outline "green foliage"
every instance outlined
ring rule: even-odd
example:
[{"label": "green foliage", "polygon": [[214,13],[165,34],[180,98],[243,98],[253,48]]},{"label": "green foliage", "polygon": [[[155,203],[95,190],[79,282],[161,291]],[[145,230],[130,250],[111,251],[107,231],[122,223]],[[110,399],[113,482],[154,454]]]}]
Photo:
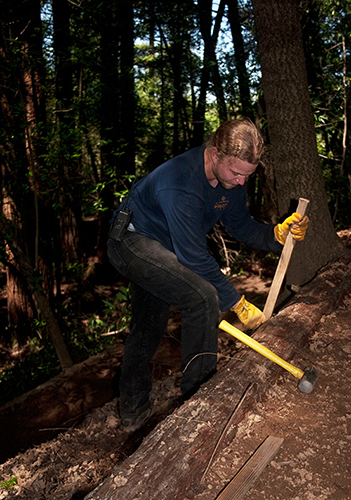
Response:
[{"label": "green foliage", "polygon": [[[131,301],[131,296],[130,287],[125,287],[121,286],[116,296],[116,301],[122,306],[116,327],[120,330],[125,329],[129,324],[131,320],[131,311],[130,307]],[[107,306],[107,310],[111,310],[115,305],[105,302],[103,303]]]},{"label": "green foliage", "polygon": [[[136,175],[122,175],[120,179],[119,188],[114,191],[114,195],[116,199],[119,203],[120,202],[127,196],[131,187],[133,183],[136,179]],[[116,185],[115,188],[117,187]]]},{"label": "green foliage", "polygon": [[[131,302],[129,287],[120,286],[112,301],[102,298],[93,314],[82,313],[77,315],[77,307],[74,301],[71,300],[65,304],[62,313],[64,323],[68,326],[68,332],[65,337],[66,343],[69,351],[75,363],[82,361],[91,355],[96,354],[119,341],[119,334],[128,327],[131,317],[130,301]],[[85,297],[87,302],[79,307],[91,309],[89,303],[91,298],[89,294]]]},{"label": "green foliage", "polygon": [[60,372],[60,367],[58,366],[57,357],[52,344],[45,338],[32,337],[28,340],[27,345],[23,353],[23,358],[19,361],[15,361],[5,367],[0,373],[0,390],[1,396],[0,405],[34,388]]},{"label": "green foliage", "polygon": [[[71,293],[64,304],[61,313],[61,323],[65,332],[64,339],[70,354],[74,363],[79,363],[113,345],[120,342],[120,334],[128,327],[131,317],[130,303],[131,299],[129,287],[121,286],[111,301],[103,298],[96,304],[94,313],[85,312],[77,313],[78,308],[92,309],[91,295],[87,293],[83,296],[87,302],[82,306],[77,304],[79,297]],[[46,336],[45,323],[41,321],[34,321],[35,334],[27,341],[26,346],[22,347],[22,353],[19,361],[14,361],[0,372],[0,391],[1,395],[0,406],[6,402],[34,388],[60,373],[61,369],[58,364],[57,357],[53,344]],[[7,349],[11,350],[19,350],[20,346],[16,343]]]},{"label": "green foliage", "polygon": [[86,191],[86,202],[84,206],[84,213],[85,217],[91,216],[95,217],[99,214],[107,213],[111,208],[106,206],[104,199],[104,193],[107,189],[111,191],[117,204],[118,204],[127,196],[131,186],[136,178],[136,176],[127,174],[121,175],[119,179],[116,179],[114,170],[110,168],[111,169],[105,169],[105,180],[98,182],[93,186],[89,186]]},{"label": "green foliage", "polygon": [[336,228],[347,227],[351,224],[351,216],[349,208],[351,201],[351,170],[350,155],[346,153],[343,144],[345,140],[344,135],[347,128],[347,116],[349,107],[350,65],[349,59],[350,55],[351,4],[350,0],[327,1],[319,0],[315,2],[302,2],[302,8],[306,58],[311,100],[315,118],[318,149],[329,202],[329,206]]},{"label": "green foliage", "polygon": [[17,484],[17,479],[13,474],[11,478],[11,479],[6,481],[0,482],[0,488],[4,488],[4,487],[8,490],[9,490],[14,486]]}]

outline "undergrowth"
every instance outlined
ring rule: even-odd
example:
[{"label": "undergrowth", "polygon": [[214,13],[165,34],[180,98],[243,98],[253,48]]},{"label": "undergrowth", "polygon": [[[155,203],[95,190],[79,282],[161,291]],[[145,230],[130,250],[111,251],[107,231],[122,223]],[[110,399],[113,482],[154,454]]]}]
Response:
[{"label": "undergrowth", "polygon": [[[128,287],[121,286],[113,297],[108,300],[101,292],[94,296],[86,297],[82,307],[82,297],[73,292],[69,294],[60,311],[60,325],[68,351],[74,364],[79,363],[115,344],[121,342],[120,335],[128,326],[130,319],[130,292]],[[36,321],[33,332],[24,345],[19,345],[17,341],[5,348],[8,353],[12,353],[11,360],[4,363],[0,372],[0,406],[40,385],[61,372],[61,368],[52,342],[45,331],[45,324]],[[77,300],[79,300],[79,308],[81,312],[77,314]]]}]

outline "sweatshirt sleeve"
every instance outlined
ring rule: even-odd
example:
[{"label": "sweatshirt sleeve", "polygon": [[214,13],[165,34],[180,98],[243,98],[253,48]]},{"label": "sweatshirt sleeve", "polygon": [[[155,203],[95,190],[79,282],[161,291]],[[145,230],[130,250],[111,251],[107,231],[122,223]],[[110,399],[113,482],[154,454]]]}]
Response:
[{"label": "sweatshirt sleeve", "polygon": [[267,224],[256,221],[251,215],[247,207],[246,192],[243,188],[239,196],[236,201],[235,206],[228,210],[222,215],[221,220],[223,224],[231,236],[236,240],[258,250],[281,252],[283,246],[275,240],[274,231],[274,224]]}]

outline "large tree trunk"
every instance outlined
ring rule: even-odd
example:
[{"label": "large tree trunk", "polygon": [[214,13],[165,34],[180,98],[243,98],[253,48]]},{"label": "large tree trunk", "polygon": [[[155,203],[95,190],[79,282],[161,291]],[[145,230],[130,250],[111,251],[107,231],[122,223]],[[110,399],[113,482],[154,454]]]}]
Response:
[{"label": "large tree trunk", "polygon": [[270,0],[253,0],[255,21],[262,72],[262,83],[267,112],[268,128],[270,140],[270,157],[274,173],[279,217],[285,216],[295,209],[299,196],[310,200],[308,211],[310,223],[306,239],[295,249],[287,274],[287,284],[302,285],[312,278],[318,270],[329,261],[344,251],[335,232],[329,212],[322,174],[318,156],[313,116],[308,89],[299,13],[297,7],[296,0],[283,0],[275,3]]},{"label": "large tree trunk", "polygon": [[[6,269],[6,274],[7,278],[6,283],[7,307],[8,325],[15,333],[15,335],[19,343],[24,343],[28,337],[28,335],[31,331],[31,322],[33,318],[35,309],[33,301],[30,301],[30,294],[28,294],[28,288],[24,284],[16,265],[8,265]],[[11,339],[5,337],[7,342],[11,342]]]}]

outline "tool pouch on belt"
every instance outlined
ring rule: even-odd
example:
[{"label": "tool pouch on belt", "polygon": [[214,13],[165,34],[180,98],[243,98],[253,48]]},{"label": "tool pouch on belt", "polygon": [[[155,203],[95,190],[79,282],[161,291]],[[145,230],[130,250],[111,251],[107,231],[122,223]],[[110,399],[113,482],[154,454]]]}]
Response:
[{"label": "tool pouch on belt", "polygon": [[127,210],[123,210],[119,211],[115,220],[111,226],[109,233],[109,237],[117,241],[121,241],[124,234],[129,224],[131,218],[132,212],[126,209]]}]

